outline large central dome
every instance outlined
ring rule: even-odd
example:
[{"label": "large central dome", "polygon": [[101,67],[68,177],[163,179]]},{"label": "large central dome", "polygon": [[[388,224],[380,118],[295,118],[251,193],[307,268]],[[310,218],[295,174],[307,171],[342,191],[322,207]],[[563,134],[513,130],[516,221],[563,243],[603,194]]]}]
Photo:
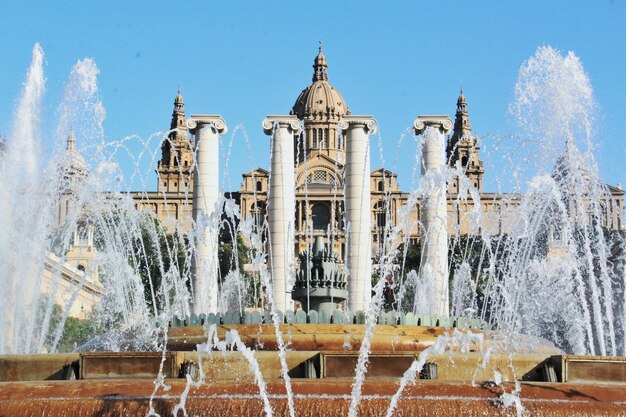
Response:
[{"label": "large central dome", "polygon": [[301,120],[313,122],[332,122],[337,123],[343,116],[351,114],[341,94],[328,82],[327,65],[325,56],[323,54],[320,46],[319,52],[315,59],[313,67],[314,68],[313,83],[303,90],[298,97],[292,109],[290,114],[295,115]]}]

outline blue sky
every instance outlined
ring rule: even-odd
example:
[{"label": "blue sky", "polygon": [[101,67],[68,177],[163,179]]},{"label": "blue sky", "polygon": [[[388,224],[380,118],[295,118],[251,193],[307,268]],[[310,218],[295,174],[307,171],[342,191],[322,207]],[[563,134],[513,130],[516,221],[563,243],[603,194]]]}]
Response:
[{"label": "blue sky", "polygon": [[[231,129],[242,123],[247,130],[252,151],[247,150],[242,133],[235,137],[229,168],[233,186],[237,188],[241,173],[255,166],[268,166],[270,140],[262,133],[261,120],[268,114],[287,114],[300,91],[310,83],[313,61],[320,38],[324,43],[331,83],[342,93],[353,114],[373,114],[379,122],[386,166],[397,171],[404,190],[409,187],[415,152],[408,142],[401,146],[397,166],[393,166],[399,138],[418,114],[453,114],[461,83],[468,99],[473,131],[488,138],[505,138],[516,129],[507,111],[520,65],[541,45],[550,45],[562,51],[574,51],[581,59],[591,79],[599,109],[596,136],[601,175],[608,183],[626,183],[626,2],[622,1],[459,1],[440,2],[378,1],[285,1],[281,2],[205,1],[34,1],[6,2],[0,14],[0,98],[0,135],[11,131],[12,116],[30,59],[33,43],[40,42],[46,54],[47,91],[45,105],[46,140],[51,141],[56,124],[55,113],[72,66],[81,58],[93,57],[100,69],[99,85],[107,116],[104,135],[111,141],[134,133],[143,137],[168,128],[176,86],[181,85],[188,113],[222,113]],[[486,146],[487,191],[497,188],[496,177],[505,177],[507,171],[498,152]],[[379,168],[378,149],[374,147],[372,167]]]}]

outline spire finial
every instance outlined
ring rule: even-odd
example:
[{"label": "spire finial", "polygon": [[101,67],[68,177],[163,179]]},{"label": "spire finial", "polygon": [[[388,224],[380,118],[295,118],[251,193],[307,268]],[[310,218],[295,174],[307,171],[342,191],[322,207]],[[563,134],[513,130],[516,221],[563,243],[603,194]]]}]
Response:
[{"label": "spire finial", "polygon": [[464,95],[463,89],[463,85],[461,83],[461,86],[459,96],[457,100],[457,112],[466,112],[466,99]]},{"label": "spire finial", "polygon": [[318,54],[315,59],[313,67],[314,69],[313,82],[320,81],[328,81],[326,58],[322,52],[322,42],[320,39],[319,44],[319,50]]},{"label": "spire finial", "polygon": [[174,101],[173,111],[172,116],[170,127],[172,129],[176,129],[180,128],[184,125],[185,115],[184,102],[183,97],[181,91],[180,82],[178,85],[178,90],[177,95]]},{"label": "spire finial", "polygon": [[174,103],[175,107],[175,111],[184,111],[183,104],[184,106],[184,101],[181,92],[180,84],[179,82],[177,95]]},{"label": "spire finial", "polygon": [[70,151],[74,151],[75,149],[75,137],[73,129],[70,129],[70,131],[67,140],[66,150]]}]

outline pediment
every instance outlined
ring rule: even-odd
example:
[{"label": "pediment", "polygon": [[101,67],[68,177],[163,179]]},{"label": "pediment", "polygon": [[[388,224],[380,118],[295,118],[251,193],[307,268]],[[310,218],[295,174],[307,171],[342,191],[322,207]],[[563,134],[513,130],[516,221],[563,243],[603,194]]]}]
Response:
[{"label": "pediment", "polygon": [[296,182],[300,188],[305,183],[306,177],[313,176],[312,180],[308,182],[312,187],[318,187],[325,188],[332,187],[337,182],[342,185],[343,180],[342,178],[343,164],[340,163],[325,155],[316,155],[309,158],[304,163],[300,163],[298,167]]},{"label": "pediment", "polygon": [[256,168],[241,175],[244,177],[268,177],[270,172],[260,167]]},{"label": "pediment", "polygon": [[608,184],[607,185],[607,186],[612,196],[623,196],[625,192],[624,190],[612,185]]},{"label": "pediment", "polygon": [[300,162],[298,166],[298,177],[305,169],[308,171],[313,167],[324,167],[333,171],[337,170],[340,173],[343,169],[344,164],[324,154],[315,154],[317,155],[312,155],[303,162]]},{"label": "pediment", "polygon": [[372,171],[371,170],[370,176],[373,177],[383,177],[383,176],[387,178],[393,177],[397,177],[397,174],[391,171],[384,168],[379,168],[379,169]]}]

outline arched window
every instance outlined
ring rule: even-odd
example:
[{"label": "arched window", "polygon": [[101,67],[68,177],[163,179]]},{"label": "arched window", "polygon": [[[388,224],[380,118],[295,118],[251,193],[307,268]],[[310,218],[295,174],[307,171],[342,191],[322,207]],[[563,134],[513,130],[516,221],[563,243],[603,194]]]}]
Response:
[{"label": "arched window", "polygon": [[377,187],[379,192],[382,192],[384,190],[384,186],[383,181],[379,181]]},{"label": "arched window", "polygon": [[78,238],[80,242],[81,243],[85,243],[88,241],[89,235],[89,230],[87,225],[83,224],[82,224],[78,226],[77,231]]},{"label": "arched window", "polygon": [[327,205],[322,203],[318,203],[313,206],[312,211],[312,221],[314,230],[318,230],[327,231],[330,221],[330,211]]},{"label": "arched window", "polygon": [[376,226],[381,229],[384,229],[386,225],[387,215],[386,210],[386,206],[385,202],[377,202],[374,206],[374,212],[376,219]]},{"label": "arched window", "polygon": [[328,141],[328,129],[325,129],[319,128],[314,130],[318,131],[317,132],[317,138],[318,138],[317,142],[317,146],[314,146],[314,147],[322,149],[327,147]]},{"label": "arched window", "polygon": [[250,209],[250,213],[253,217],[255,226],[260,228],[264,224],[265,210],[265,202],[261,201],[256,201],[258,202],[253,203]]},{"label": "arched window", "polygon": [[306,176],[306,184],[323,184],[327,185],[336,186],[337,180],[333,174],[324,170],[316,170]]},{"label": "arched window", "polygon": [[344,228],[343,215],[344,209],[344,205],[343,201],[336,201],[335,204],[335,225],[338,229],[343,230]]},{"label": "arched window", "polygon": [[257,192],[261,192],[262,190],[262,183],[261,181],[257,181],[256,184],[256,190]]},{"label": "arched window", "polygon": [[324,139],[323,134],[323,129],[319,128],[312,128],[311,131],[312,140],[311,141],[311,148],[313,149],[322,148],[323,146]]},{"label": "arched window", "polygon": [[314,183],[327,183],[327,174],[325,171],[321,170],[316,170],[318,171],[314,171],[311,177],[311,182]]}]

